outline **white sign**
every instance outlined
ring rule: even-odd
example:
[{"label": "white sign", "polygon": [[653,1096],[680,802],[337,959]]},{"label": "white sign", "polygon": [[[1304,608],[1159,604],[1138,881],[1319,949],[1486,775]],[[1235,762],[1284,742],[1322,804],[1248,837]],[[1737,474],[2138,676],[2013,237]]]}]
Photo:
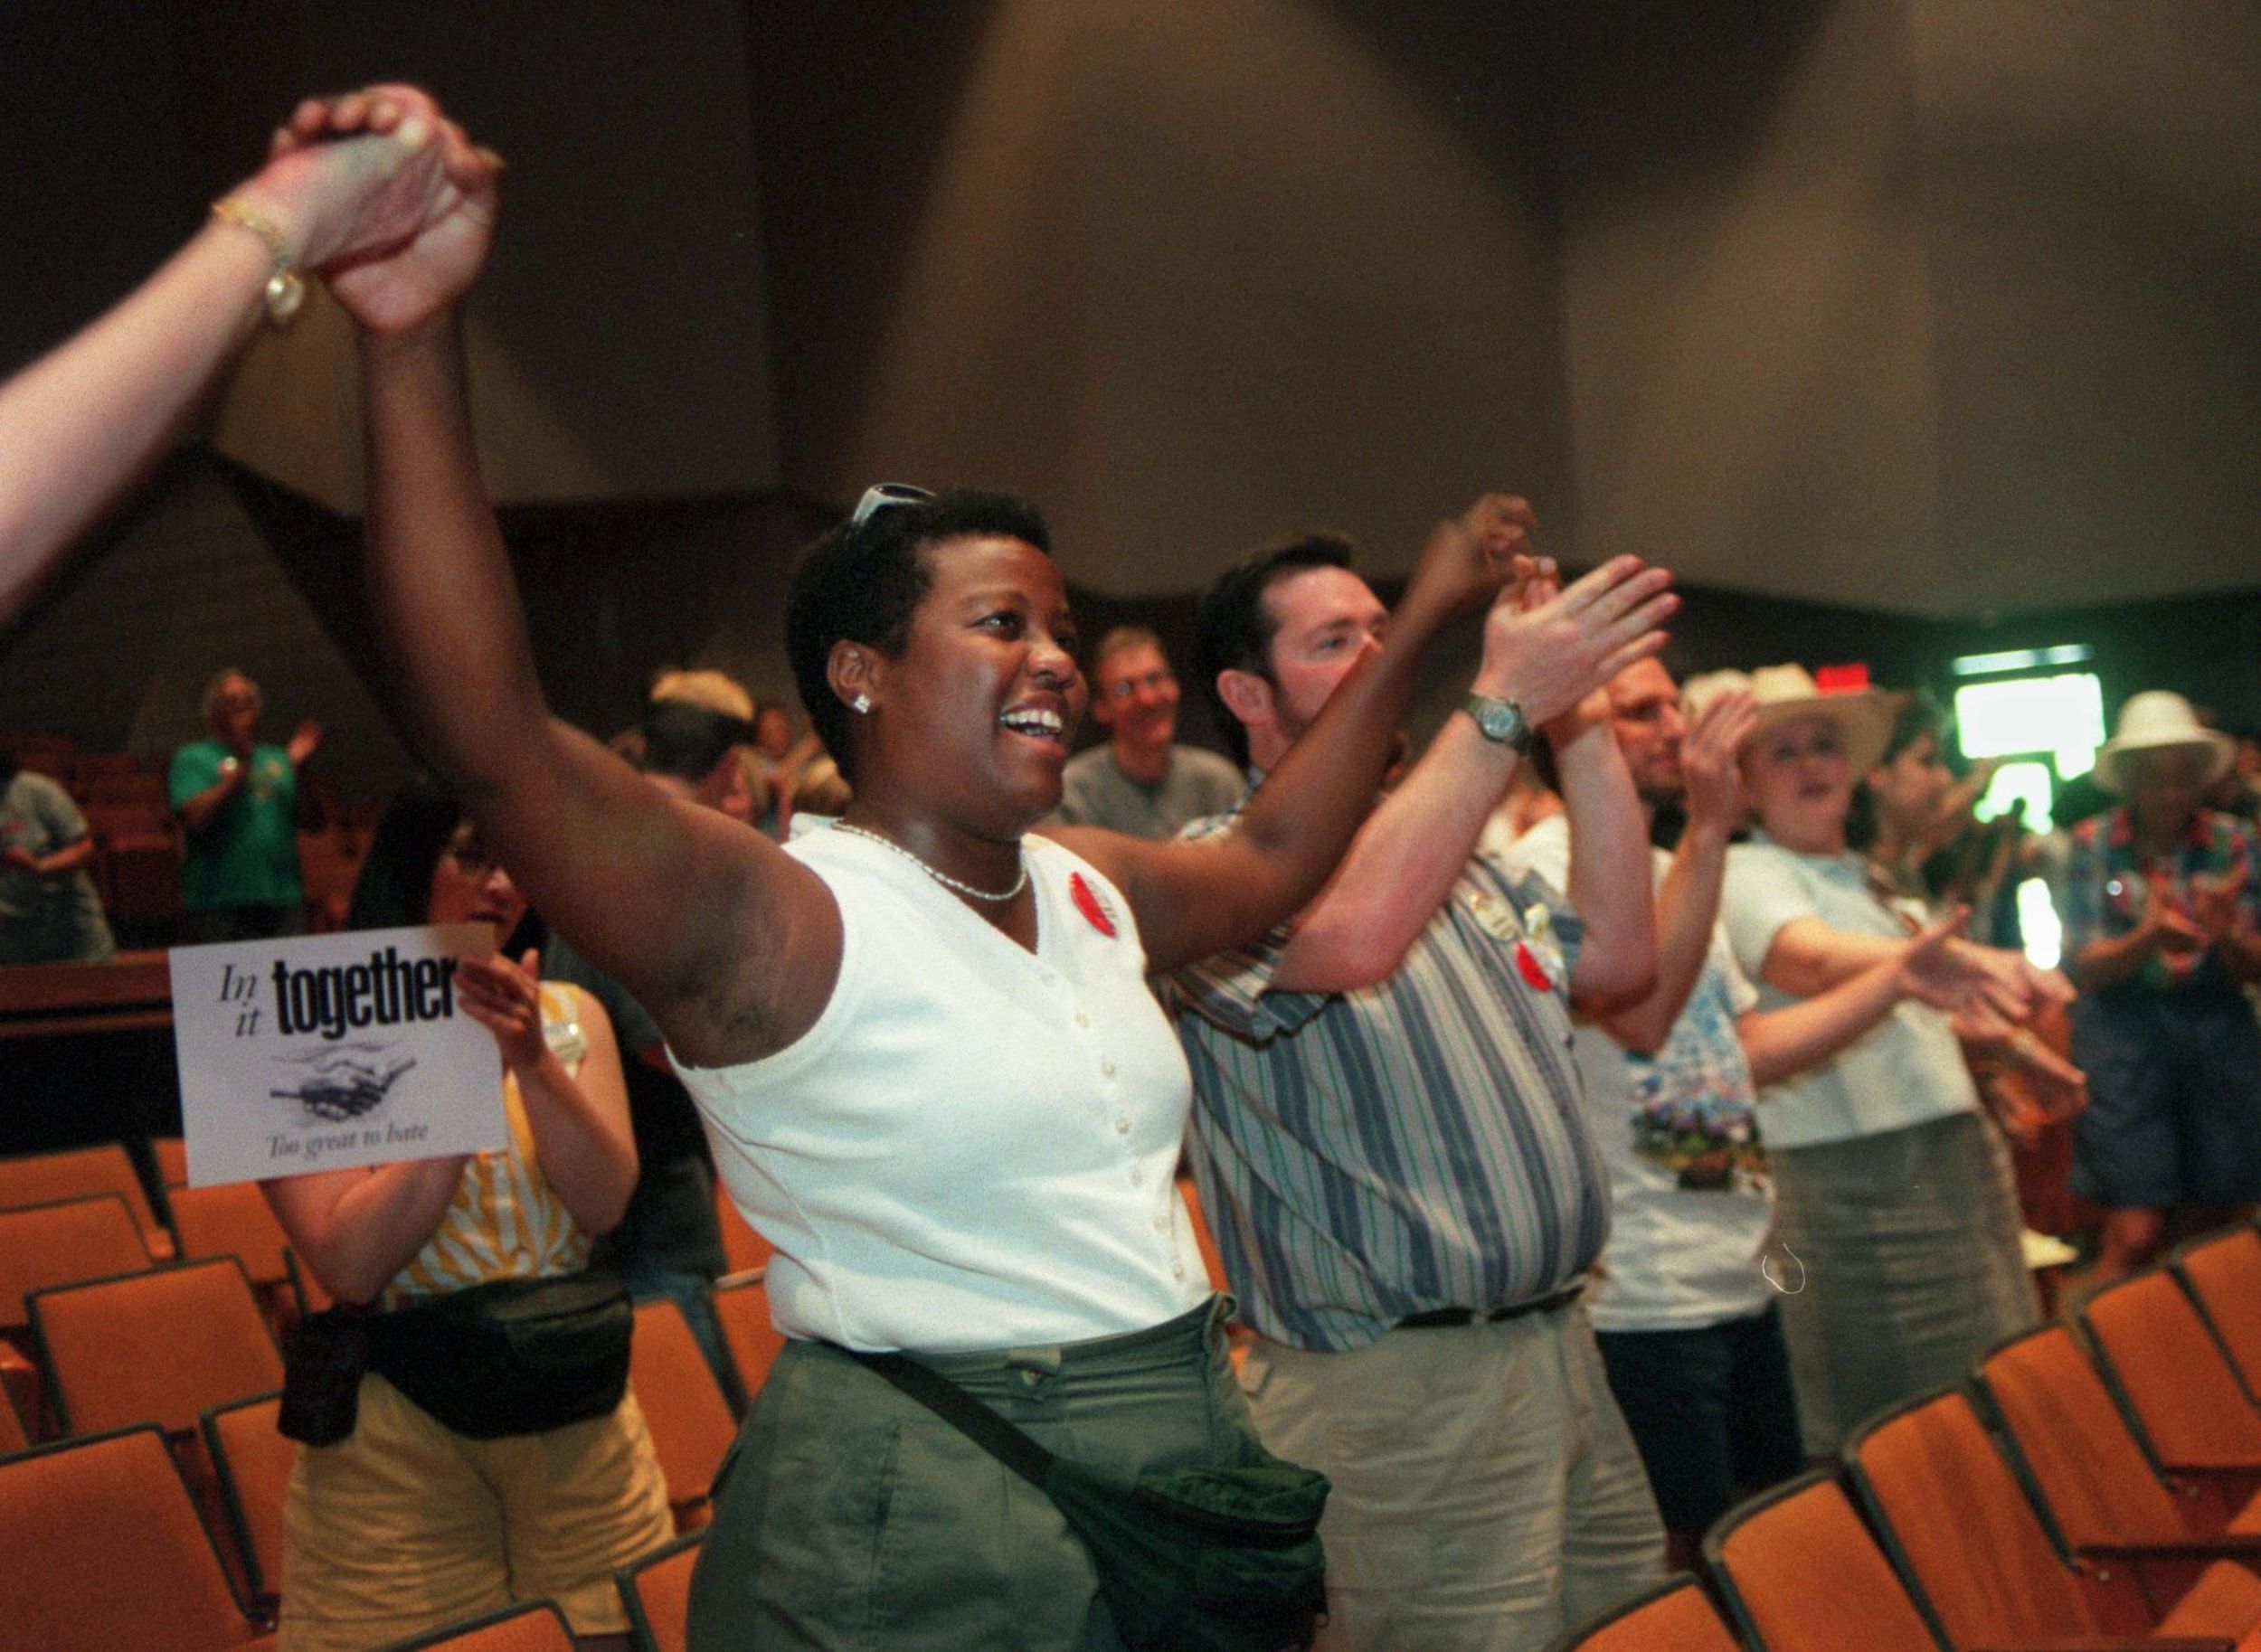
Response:
[{"label": "white sign", "polygon": [[492,1033],[462,1011],[453,987],[457,958],[490,952],[494,936],[486,924],[374,930],[177,949],[168,954],[190,1185],[199,1186],[501,1148],[507,1143],[498,1050]]}]

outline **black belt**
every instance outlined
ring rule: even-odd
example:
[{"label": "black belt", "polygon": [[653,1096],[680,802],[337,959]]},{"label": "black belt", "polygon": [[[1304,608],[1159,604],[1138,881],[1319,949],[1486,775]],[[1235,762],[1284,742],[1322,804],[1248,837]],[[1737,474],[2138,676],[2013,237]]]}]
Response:
[{"label": "black belt", "polygon": [[1572,1304],[1582,1295],[1583,1281],[1573,1283],[1544,1296],[1483,1311],[1462,1307],[1445,1307],[1421,1312],[1398,1320],[1395,1328],[1404,1329],[1464,1327],[1477,1323],[1499,1323],[1536,1314],[1551,1312]]}]

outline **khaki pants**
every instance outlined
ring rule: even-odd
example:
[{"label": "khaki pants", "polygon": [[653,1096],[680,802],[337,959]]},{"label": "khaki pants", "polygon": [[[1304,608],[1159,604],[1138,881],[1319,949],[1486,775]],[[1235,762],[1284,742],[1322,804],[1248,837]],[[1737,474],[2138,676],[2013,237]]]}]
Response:
[{"label": "khaki pants", "polygon": [[528,1435],[478,1441],[450,1432],[374,1374],[362,1377],[355,1431],[335,1446],[301,1448],[288,1493],[279,1645],[286,1652],[352,1652],[379,1647],[535,1596],[554,1598],[578,1633],[618,1632],[629,1625],[611,1572],[673,1538],[666,1487],[639,1407],[631,1392],[610,1415]]},{"label": "khaki pants", "polygon": [[1610,1392],[1584,1307],[1575,1305],[1497,1324],[1392,1331],[1366,1349],[1313,1354],[1260,1338],[1248,1353],[1241,1377],[1266,1446],[1278,1455],[1328,1473],[1334,1486],[1320,1528],[1328,1555],[1330,1621],[1318,1642],[1324,1652],[1539,1652],[1573,1627],[1663,1578],[1663,1530],[1640,1458]]}]

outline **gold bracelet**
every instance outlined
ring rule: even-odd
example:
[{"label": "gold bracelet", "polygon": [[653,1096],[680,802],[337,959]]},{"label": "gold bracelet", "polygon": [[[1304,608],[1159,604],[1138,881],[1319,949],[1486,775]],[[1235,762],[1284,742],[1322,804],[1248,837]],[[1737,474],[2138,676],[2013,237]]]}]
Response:
[{"label": "gold bracelet", "polygon": [[286,325],[298,310],[305,297],[305,284],[295,267],[295,261],[284,234],[266,215],[236,196],[227,196],[213,203],[210,211],[216,219],[251,232],[268,248],[274,268],[264,289],[263,299],[269,320],[278,326]]}]

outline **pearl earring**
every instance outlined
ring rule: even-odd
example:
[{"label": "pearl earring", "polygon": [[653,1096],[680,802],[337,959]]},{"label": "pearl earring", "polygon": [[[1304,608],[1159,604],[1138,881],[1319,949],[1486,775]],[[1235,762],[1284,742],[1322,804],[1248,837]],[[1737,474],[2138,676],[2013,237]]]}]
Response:
[{"label": "pearl earring", "polygon": [[872,703],[868,695],[859,692],[851,703],[852,709],[859,714],[866,714],[871,711]]}]

